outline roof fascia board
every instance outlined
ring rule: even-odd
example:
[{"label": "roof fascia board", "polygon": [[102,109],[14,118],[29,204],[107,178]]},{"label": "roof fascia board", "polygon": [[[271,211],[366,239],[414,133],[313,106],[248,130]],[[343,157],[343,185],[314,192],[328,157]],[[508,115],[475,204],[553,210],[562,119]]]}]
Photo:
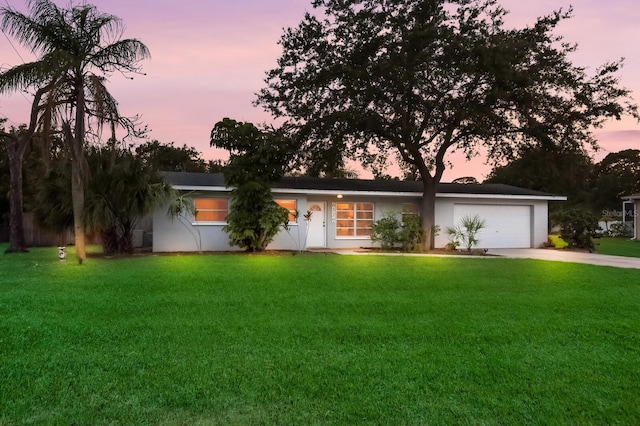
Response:
[{"label": "roof fascia board", "polygon": [[220,186],[205,186],[183,185],[172,185],[175,190],[184,191],[196,191],[219,192],[231,192],[233,188],[226,187]]},{"label": "roof fascia board", "polygon": [[[271,192],[282,194],[298,194],[302,193],[310,195],[324,195],[335,196],[339,195],[348,196],[395,197],[422,197],[422,192],[400,192],[378,191],[351,191],[329,190],[299,189],[279,188],[273,188]],[[502,199],[517,200],[537,200],[560,201],[567,201],[567,196],[545,196],[523,195],[495,194],[452,193],[437,193],[435,197],[440,198]],[[231,192],[233,188],[218,186],[203,186],[181,185],[174,185],[175,190],[190,191],[223,192]]]},{"label": "roof fascia board", "polygon": [[536,200],[559,201],[567,201],[567,196],[555,196],[551,195],[547,196],[533,195],[498,194],[485,194],[463,193],[437,193],[436,198],[461,198],[484,199],[495,199],[528,200]]},{"label": "roof fascia board", "polygon": [[277,188],[273,188],[271,192],[277,193],[290,194],[303,193],[313,195],[328,195],[335,196],[339,195],[348,196],[368,196],[391,197],[395,196],[410,197],[420,197],[423,195],[419,192],[400,192],[378,191],[352,191],[330,190],[300,189]]}]

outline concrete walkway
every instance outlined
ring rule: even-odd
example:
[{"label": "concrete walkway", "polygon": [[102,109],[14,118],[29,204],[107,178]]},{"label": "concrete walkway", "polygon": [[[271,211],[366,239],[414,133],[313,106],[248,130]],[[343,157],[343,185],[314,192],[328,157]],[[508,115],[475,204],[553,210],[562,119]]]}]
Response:
[{"label": "concrete walkway", "polygon": [[623,268],[633,268],[640,269],[640,258],[607,255],[594,253],[547,249],[490,249],[488,253],[511,258],[521,258],[547,260],[588,264],[603,266],[609,266]]},{"label": "concrete walkway", "polygon": [[[474,258],[491,259],[496,259],[496,256],[511,258],[519,258],[545,260],[589,264],[601,266],[605,266],[640,269],[640,258],[605,255],[595,253],[579,252],[563,250],[543,249],[489,249],[488,254],[491,256],[474,256]],[[334,250],[335,253],[346,255],[377,255],[400,256],[422,256],[445,257],[461,257],[456,255],[436,254],[398,253],[391,253],[369,252],[357,250]]]}]

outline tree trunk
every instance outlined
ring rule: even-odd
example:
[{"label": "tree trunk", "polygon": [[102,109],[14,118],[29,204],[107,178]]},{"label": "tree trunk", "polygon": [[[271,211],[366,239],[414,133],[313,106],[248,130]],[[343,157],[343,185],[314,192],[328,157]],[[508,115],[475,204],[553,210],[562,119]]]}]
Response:
[{"label": "tree trunk", "polygon": [[7,142],[7,153],[9,158],[10,178],[10,244],[6,252],[27,252],[24,234],[23,201],[23,165],[24,157],[28,143],[32,138],[36,130],[39,106],[42,96],[51,88],[51,84],[37,90],[32,102],[29,126],[24,132],[17,134],[8,134],[3,131],[0,134]]},{"label": "tree trunk", "polygon": [[7,149],[9,159],[10,175],[10,221],[9,248],[5,251],[6,253],[17,252],[27,252],[24,233],[23,204],[23,159],[27,144],[27,140],[17,137],[9,139]]},{"label": "tree trunk", "polygon": [[422,228],[425,236],[423,246],[423,250],[430,250],[434,248],[434,243],[435,235],[434,236],[435,217],[436,181],[431,177],[422,177],[423,186],[423,190],[421,210]]},{"label": "tree trunk", "polygon": [[72,175],[71,179],[72,183],[72,202],[74,222],[74,236],[76,255],[79,264],[82,264],[86,258],[85,237],[85,229],[83,217],[85,192],[84,194],[84,182],[79,171],[77,169],[79,166],[76,161],[72,161]]},{"label": "tree trunk", "polygon": [[74,242],[76,250],[76,257],[80,265],[86,259],[85,236],[85,228],[83,216],[84,208],[86,173],[86,168],[82,145],[78,146],[76,137],[72,132],[70,123],[66,122],[62,125],[64,133],[65,141],[71,157],[71,188],[72,204],[74,227]]},{"label": "tree trunk", "polygon": [[75,86],[75,98],[76,102],[75,119],[75,126],[72,134],[69,122],[65,131],[72,160],[72,197],[75,237],[76,255],[79,265],[86,259],[85,238],[85,227],[83,215],[84,210],[85,190],[85,186],[88,179],[88,173],[84,151],[85,125],[85,103],[83,79],[81,71],[77,70]]}]

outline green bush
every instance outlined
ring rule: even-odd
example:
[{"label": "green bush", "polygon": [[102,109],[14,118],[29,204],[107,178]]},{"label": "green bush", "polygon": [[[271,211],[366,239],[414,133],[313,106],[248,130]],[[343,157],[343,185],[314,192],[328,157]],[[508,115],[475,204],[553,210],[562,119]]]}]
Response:
[{"label": "green bush", "polygon": [[386,250],[393,249],[396,244],[400,242],[401,223],[398,219],[395,213],[389,213],[384,217],[374,222],[372,226],[371,240],[375,242],[380,242],[382,248]]},{"label": "green bush", "polygon": [[569,248],[581,248],[593,250],[594,244],[592,238],[598,228],[598,218],[590,212],[579,208],[571,208],[557,211],[551,217],[553,224],[560,227],[560,237],[567,243]]},{"label": "green bush", "polygon": [[[424,238],[424,233],[422,227],[422,222],[420,216],[416,215],[405,215],[402,227],[399,233],[399,242],[401,243],[403,251],[416,251],[421,249]],[[436,235],[438,231],[434,226],[434,235]]]},{"label": "green bush", "polygon": [[609,231],[609,236],[619,238],[625,238],[632,237],[633,234],[631,229],[622,222],[618,221],[611,224]]},{"label": "green bush", "polygon": [[380,242],[382,248],[386,250],[392,249],[399,245],[403,251],[414,251],[420,248],[424,238],[424,234],[421,225],[421,218],[417,215],[405,215],[404,222],[399,221],[397,213],[392,212],[373,223],[371,239],[375,242]]},{"label": "green bush", "polygon": [[229,234],[229,241],[232,246],[240,247],[253,252],[265,250],[268,245],[279,231],[281,227],[287,227],[289,211],[281,207],[274,201],[269,187],[263,183],[255,182],[249,182],[239,186],[232,192],[234,197],[223,230]]}]

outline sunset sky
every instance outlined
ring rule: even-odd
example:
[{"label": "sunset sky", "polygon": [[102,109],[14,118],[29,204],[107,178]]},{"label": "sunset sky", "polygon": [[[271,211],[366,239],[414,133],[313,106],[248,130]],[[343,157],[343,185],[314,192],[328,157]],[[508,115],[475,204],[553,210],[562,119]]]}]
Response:
[{"label": "sunset sky", "polygon": [[[118,74],[111,75],[108,87],[120,103],[122,113],[126,115],[142,114],[142,121],[152,129],[148,137],[161,141],[194,146],[208,159],[219,155],[209,147],[209,134],[214,124],[225,117],[257,123],[270,122],[270,116],[261,109],[254,107],[255,93],[262,88],[265,72],[275,66],[281,51],[277,43],[285,27],[294,26],[302,19],[304,12],[311,9],[311,0],[192,0],[185,2],[170,0],[95,0],[87,2],[122,19],[126,25],[125,37],[139,39],[149,47],[152,57],[142,65],[146,75],[129,80]],[[507,20],[508,25],[523,26],[534,21],[536,17],[573,4],[575,17],[561,24],[558,31],[567,41],[579,43],[579,50],[573,57],[575,64],[586,67],[591,71],[603,63],[625,57],[625,66],[620,75],[622,85],[632,90],[636,101],[640,101],[640,2],[636,0],[501,0],[501,4],[511,12]],[[597,161],[607,153],[629,148],[640,148],[640,125],[630,118],[619,122],[611,122],[596,133],[603,150],[594,156]],[[0,97],[0,117],[8,118],[10,126],[26,122],[31,98],[29,94]],[[490,170],[481,157],[469,163],[462,158],[454,157],[454,167],[445,173],[443,181],[470,175],[482,180]],[[34,54],[22,50],[14,40],[12,45],[2,33],[0,37],[0,69],[35,60]],[[10,5],[26,13],[26,3],[22,0],[0,0],[2,6]],[[54,1],[61,6],[69,5],[67,0]]]}]

